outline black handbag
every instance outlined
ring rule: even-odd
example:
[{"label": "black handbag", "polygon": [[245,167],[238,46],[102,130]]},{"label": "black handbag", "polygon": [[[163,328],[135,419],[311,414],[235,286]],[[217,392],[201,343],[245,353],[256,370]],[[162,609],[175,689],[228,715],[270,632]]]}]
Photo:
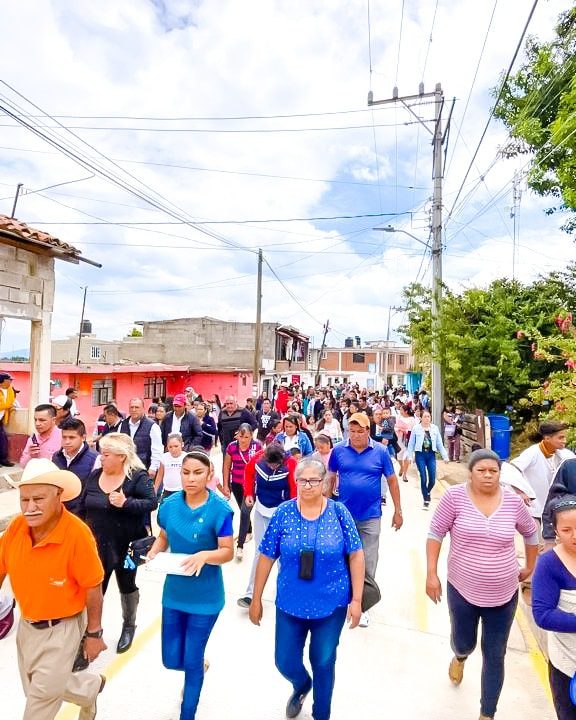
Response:
[{"label": "black handbag", "polygon": [[381,594],[380,589],[374,578],[370,575],[366,573],[364,582],[361,605],[362,612],[366,612],[379,602],[381,599]]},{"label": "black handbag", "polygon": [[136,567],[144,563],[145,562],[145,558],[150,550],[156,539],[155,535],[149,535],[139,539],[131,541],[128,546],[126,561],[130,561]]}]

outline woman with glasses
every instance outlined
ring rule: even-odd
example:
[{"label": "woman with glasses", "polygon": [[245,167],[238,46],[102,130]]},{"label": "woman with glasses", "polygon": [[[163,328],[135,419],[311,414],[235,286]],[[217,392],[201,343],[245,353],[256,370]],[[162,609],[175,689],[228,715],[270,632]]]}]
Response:
[{"label": "woman with glasses", "polygon": [[[470,455],[468,466],[471,475],[467,483],[450,487],[442,497],[432,519],[426,548],[428,567],[425,592],[434,603],[440,602],[443,588],[436,572],[443,538],[450,532],[450,548],[448,557],[447,600],[451,623],[451,646],[454,654],[447,671],[450,679],[456,687],[462,683],[466,660],[476,647],[478,627],[482,620],[482,666],[480,720],[493,720],[504,681],[504,661],[509,637],[518,601],[518,585],[532,574],[538,551],[538,534],[536,524],[523,501],[517,494],[503,488],[500,483],[500,459],[492,450],[480,449]],[[515,551],[515,535],[517,531],[524,537],[526,565],[519,569]]]},{"label": "woman with glasses", "polygon": [[[284,503],[272,517],[261,544],[255,580],[253,597],[249,612],[251,622],[259,626],[263,614],[262,594],[274,562],[279,560],[276,602],[275,662],[280,673],[291,683],[293,690],[286,707],[286,717],[293,718],[299,714],[307,694],[313,689],[312,717],[316,720],[329,720],[335,677],[336,654],[341,632],[348,616],[351,629],[357,626],[360,619],[365,567],[361,540],[351,515],[345,506],[324,497],[326,469],[321,461],[303,458],[296,470],[298,498]],[[310,635],[309,655],[311,674],[303,663],[304,645]]]},{"label": "woman with glasses", "polygon": [[245,473],[244,502],[250,510],[254,506],[253,524],[255,547],[255,553],[248,586],[244,596],[237,601],[238,606],[245,608],[249,607],[252,599],[255,573],[259,555],[259,546],[270,521],[279,506],[285,501],[296,496],[295,470],[297,462],[291,455],[286,455],[281,445],[274,443],[250,460],[246,466]]}]

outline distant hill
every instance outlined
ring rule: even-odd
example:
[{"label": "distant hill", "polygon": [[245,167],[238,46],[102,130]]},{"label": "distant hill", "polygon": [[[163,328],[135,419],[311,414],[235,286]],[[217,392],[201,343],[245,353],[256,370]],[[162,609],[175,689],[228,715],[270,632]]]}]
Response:
[{"label": "distant hill", "polygon": [[10,352],[3,351],[0,361],[2,360],[15,362],[20,361],[29,361],[29,351],[28,347],[23,349],[17,349]]}]

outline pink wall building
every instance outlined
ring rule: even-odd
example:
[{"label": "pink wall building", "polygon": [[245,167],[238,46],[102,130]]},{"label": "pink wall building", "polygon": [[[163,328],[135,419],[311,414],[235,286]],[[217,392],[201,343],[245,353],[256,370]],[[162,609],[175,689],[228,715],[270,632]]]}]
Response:
[{"label": "pink wall building", "polygon": [[[146,403],[157,397],[172,396],[190,386],[206,400],[213,400],[216,394],[222,399],[227,395],[236,395],[241,405],[252,392],[252,372],[237,370],[216,371],[212,370],[195,370],[187,366],[155,364],[78,366],[70,364],[51,364],[51,396],[63,394],[68,387],[75,387],[80,395],[76,401],[80,414],[90,434],[103,406],[114,398],[122,411],[126,411],[130,399],[136,396],[143,397]],[[0,368],[13,376],[13,386],[20,391],[17,397],[21,407],[28,407],[30,395],[30,367],[28,363],[17,363],[3,362]]]}]

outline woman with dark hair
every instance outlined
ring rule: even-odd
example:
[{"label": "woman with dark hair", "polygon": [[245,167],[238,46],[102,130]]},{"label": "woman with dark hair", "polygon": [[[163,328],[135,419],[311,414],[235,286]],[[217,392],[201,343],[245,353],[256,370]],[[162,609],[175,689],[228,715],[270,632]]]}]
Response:
[{"label": "woman with dark hair", "polygon": [[217,435],[217,428],[216,423],[211,415],[208,414],[208,409],[206,403],[200,401],[196,409],[196,416],[201,425],[202,433],[201,446],[209,453],[213,446]]},{"label": "woman with dark hair", "polygon": [[225,598],[221,565],[233,559],[232,511],[227,503],[206,487],[213,475],[210,460],[205,452],[191,451],[183,459],[181,472],[182,490],[163,501],[158,514],[158,523],[161,529],[158,537],[148,554],[148,559],[152,560],[160,552],[182,553],[188,556],[182,563],[183,574],[168,574],[165,581],[162,600],[162,661],[166,668],[184,672],[184,686],[179,720],[194,720],[202,688],[204,675],[204,652],[212,630],[224,605]]},{"label": "woman with dark hair", "polygon": [[312,442],[308,434],[301,428],[300,419],[298,415],[293,413],[285,416],[283,420],[283,431],[277,435],[275,441],[282,446],[287,454],[293,447],[298,447],[303,456],[310,455],[313,451]]},{"label": "woman with dark hair", "polygon": [[312,459],[321,461],[327,469],[329,460],[333,447],[332,437],[323,433],[319,433],[314,440],[315,452],[309,457]]},{"label": "woman with dark hair", "polygon": [[566,448],[567,437],[566,432],[569,426],[564,423],[556,421],[545,421],[540,424],[538,430],[530,436],[530,440],[534,443],[513,459],[512,464],[521,471],[532,488],[536,497],[531,507],[531,512],[534,517],[541,519],[542,513],[555,472],[564,460],[575,457],[573,453]]},{"label": "woman with dark hair", "polygon": [[248,535],[252,533],[250,520],[251,508],[244,502],[245,492],[245,471],[250,460],[262,450],[262,446],[260,442],[253,439],[253,431],[251,425],[243,422],[239,427],[236,435],[236,439],[231,442],[226,449],[223,462],[223,485],[225,497],[229,498],[231,493],[234,495],[240,511],[240,524],[237,542],[236,559],[240,561],[243,557],[243,548]]},{"label": "woman with dark hair", "polygon": [[[576,708],[571,699],[571,686],[576,670],[576,547],[574,541],[576,534],[576,494],[567,494],[562,497],[555,497],[550,505],[550,520],[556,539],[556,546],[540,556],[533,578],[532,587],[532,612],[537,625],[547,631],[548,671],[551,692],[558,720],[576,720]],[[568,459],[564,465],[576,462]]]},{"label": "woman with dark hair", "polygon": [[317,431],[329,436],[332,440],[334,444],[343,441],[343,434],[341,426],[337,419],[334,416],[332,410],[328,409],[324,411],[321,419],[316,426]]},{"label": "woman with dark hair", "polygon": [[166,404],[162,403],[158,403],[156,410],[154,414],[154,422],[160,426],[166,416],[167,412]]},{"label": "woman with dark hair", "polygon": [[255,572],[259,554],[259,546],[272,517],[279,506],[285,501],[296,496],[297,492],[294,473],[297,463],[291,455],[286,453],[281,444],[273,443],[248,463],[245,474],[245,503],[250,509],[254,506],[253,524],[254,528],[255,552],[248,586],[244,596],[238,600],[238,605],[247,609],[250,605],[253,593]]},{"label": "woman with dark hair", "polygon": [[[518,582],[527,579],[534,569],[538,548],[537,526],[520,497],[500,486],[501,459],[491,450],[481,449],[470,454],[468,466],[470,473],[468,482],[450,487],[442,497],[432,519],[426,548],[427,566],[426,594],[435,603],[440,602],[442,587],[438,574],[438,561],[444,536],[450,533],[450,548],[448,558],[447,599],[451,625],[451,646],[454,654],[447,674],[454,685],[462,683],[465,662],[475,649],[479,625],[482,620],[482,667],[480,720],[493,720],[504,681],[504,662],[508,640],[518,601]],[[515,532],[520,533],[524,538],[526,565],[519,569],[515,551]]]}]

